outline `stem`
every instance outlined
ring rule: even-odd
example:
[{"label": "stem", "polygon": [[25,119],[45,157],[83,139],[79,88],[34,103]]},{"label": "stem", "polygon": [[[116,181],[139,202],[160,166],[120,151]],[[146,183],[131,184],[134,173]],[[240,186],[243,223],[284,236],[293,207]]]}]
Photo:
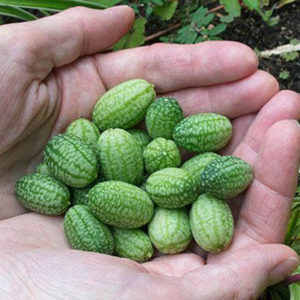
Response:
[{"label": "stem", "polygon": [[300,282],[300,274],[297,274],[290,276],[285,280],[284,279],[284,283],[285,285],[289,285],[291,284]]},{"label": "stem", "polygon": [[273,55],[280,55],[282,54],[291,52],[296,51],[300,51],[300,43],[296,45],[287,44],[287,45],[280,46],[270,50],[267,50],[260,52],[259,56],[263,58],[267,58]]}]

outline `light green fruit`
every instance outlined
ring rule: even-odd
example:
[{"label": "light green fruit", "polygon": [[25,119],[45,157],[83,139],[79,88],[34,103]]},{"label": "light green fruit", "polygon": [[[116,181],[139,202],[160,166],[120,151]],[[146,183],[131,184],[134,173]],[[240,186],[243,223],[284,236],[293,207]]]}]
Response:
[{"label": "light green fruit", "polygon": [[103,131],[112,128],[117,128],[128,129],[133,127],[145,117],[148,106],[155,100],[155,96],[154,85],[147,82],[147,81],[140,79],[134,79],[122,83],[112,88],[103,95],[96,104],[93,111],[93,121],[97,126],[97,127]]},{"label": "light green fruit", "polygon": [[166,254],[170,254],[179,253],[185,250],[189,244],[192,238],[188,213],[185,209],[169,209],[157,207],[155,210],[153,218],[149,224],[148,231],[150,239],[156,248],[162,253]]},{"label": "light green fruit", "polygon": [[51,175],[51,171],[49,167],[43,162],[39,164],[36,168],[36,172],[40,174],[47,175]]},{"label": "light green fruit", "polygon": [[181,163],[181,159],[180,152],[176,144],[171,140],[167,140],[164,138],[157,138],[148,144],[143,153],[145,165],[145,167],[148,173],[152,173],[165,168],[174,167],[179,167]]},{"label": "light green fruit", "polygon": [[48,143],[45,149],[44,154],[45,162],[50,169],[52,174],[58,179],[69,186],[81,188],[84,187],[92,182],[97,178],[98,168],[97,160],[93,150],[78,138],[77,137],[60,134],[61,135],[54,136]]},{"label": "light green fruit", "polygon": [[74,249],[86,251],[97,252],[107,254],[113,254],[114,248],[114,243],[112,234],[109,228],[94,217],[90,210],[87,206],[83,205],[75,205],[67,211],[64,220],[64,227],[65,233],[69,241],[72,248]]},{"label": "light green fruit", "polygon": [[153,140],[158,137],[162,137],[168,139],[172,139],[175,126],[183,119],[183,113],[181,108],[178,102],[174,98],[168,97],[164,97],[158,99],[152,104],[148,108],[145,121],[147,129]]},{"label": "light green fruit", "polygon": [[148,223],[153,215],[153,204],[147,193],[141,189],[133,185],[124,182],[116,181],[108,181],[97,184],[90,190],[88,196],[89,200],[88,204],[95,216],[104,223],[113,226],[123,228],[138,228]]},{"label": "light green fruit", "polygon": [[200,193],[204,192],[204,188],[202,187],[201,180],[201,175],[205,168],[208,164],[219,156],[218,154],[211,152],[205,152],[207,153],[200,154],[193,157],[184,163],[181,167],[183,169],[187,170],[197,181],[199,185],[199,191]]},{"label": "light green fruit", "polygon": [[99,138],[100,134],[100,133],[96,125],[84,118],[81,118],[74,121],[67,127],[66,132],[67,135],[73,135],[79,138],[88,145],[94,150],[96,150],[97,142]]},{"label": "light green fruit", "polygon": [[230,120],[226,117],[218,114],[212,113],[203,113],[201,114],[193,115],[181,121],[175,128],[173,136],[176,143],[179,147],[182,147],[189,151],[201,153],[205,152],[214,151],[220,150],[222,148],[230,141],[232,133],[232,126]]},{"label": "light green fruit", "polygon": [[143,262],[148,260],[152,257],[153,253],[153,247],[149,238],[147,234],[140,229],[131,229],[113,228],[112,232],[113,232],[114,241],[115,245],[115,253],[120,257],[131,259],[138,262]]},{"label": "light green fruit", "polygon": [[226,199],[235,197],[245,190],[249,186],[253,179],[253,173],[252,168],[249,164],[237,157],[233,156],[221,156],[207,165],[201,175],[201,182],[202,186],[206,191],[219,198]]},{"label": "light green fruit", "polygon": [[112,180],[121,181],[133,184],[139,184],[142,179],[144,171],[144,165],[142,151],[135,138],[131,134],[124,130],[120,129],[109,129],[102,133],[98,142],[98,153],[103,174],[107,180]]},{"label": "light green fruit", "polygon": [[37,173],[33,173],[25,176],[18,180],[16,184],[15,191],[19,201],[27,208],[33,211],[41,214],[52,215],[60,215],[66,211],[70,204],[70,194],[68,188],[63,184],[51,176]]},{"label": "light green fruit", "polygon": [[151,139],[147,132],[143,130],[139,129],[131,129],[127,131],[136,139],[136,140],[141,147],[143,151],[148,144],[150,143]]},{"label": "light green fruit", "polygon": [[228,248],[232,239],[234,230],[234,223],[231,211],[227,203],[209,194],[202,194],[193,204],[190,213],[190,222],[193,235],[198,245],[207,251],[215,253],[222,251]]},{"label": "light green fruit", "polygon": [[176,168],[165,168],[167,169],[160,170],[150,175],[146,183],[146,189],[149,195],[153,202],[159,206],[169,208],[178,208],[183,207],[193,202],[197,198],[198,194],[198,184],[194,177],[187,171],[182,169]]}]

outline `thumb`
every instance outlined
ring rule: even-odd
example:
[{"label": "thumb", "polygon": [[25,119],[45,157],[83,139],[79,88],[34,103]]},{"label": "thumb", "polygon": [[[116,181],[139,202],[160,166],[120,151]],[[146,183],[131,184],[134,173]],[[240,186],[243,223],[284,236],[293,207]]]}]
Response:
[{"label": "thumb", "polygon": [[262,292],[269,286],[277,283],[283,280],[289,275],[298,267],[299,263],[297,255],[293,250],[288,247],[283,245],[270,244],[268,245],[260,245],[249,248],[245,248],[240,250],[220,259],[214,259],[214,263],[206,265],[197,270],[185,275],[184,280],[194,287],[186,289],[194,294],[189,295],[189,299],[196,299],[199,294],[199,290],[204,292],[202,299],[253,299],[257,299]]}]

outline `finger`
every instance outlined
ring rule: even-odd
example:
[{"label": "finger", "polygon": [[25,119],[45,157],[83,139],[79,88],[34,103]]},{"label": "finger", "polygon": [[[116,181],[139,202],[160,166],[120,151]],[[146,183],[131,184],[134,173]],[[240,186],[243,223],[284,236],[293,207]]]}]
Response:
[{"label": "finger", "polygon": [[256,112],[278,92],[278,82],[271,74],[259,70],[251,75],[243,79],[234,82],[216,85],[209,87],[191,88],[182,90],[177,92],[169,93],[162,96],[168,96],[175,97],[180,103],[186,116],[206,112],[213,112],[225,115],[230,118],[236,118],[236,117],[251,113]]},{"label": "finger", "polygon": [[255,178],[248,191],[244,200],[237,226],[237,230],[238,236],[246,236],[253,240],[262,243],[278,243],[283,241],[289,216],[291,205],[297,182],[298,173],[300,158],[300,129],[298,123],[294,120],[285,120],[277,123],[272,126],[265,135],[262,142],[257,159],[254,165],[254,170]]},{"label": "finger", "polygon": [[54,67],[65,65],[77,59],[78,57],[96,53],[110,46],[122,37],[130,28],[134,19],[134,13],[128,6],[118,6],[104,10],[96,10],[80,7],[72,8],[56,15],[31,22],[5,26],[1,27],[1,31],[2,41],[5,40],[5,47],[2,47],[1,51],[10,51],[9,56],[14,56],[20,54],[23,63],[31,69],[35,67],[36,70],[43,71],[46,69],[48,72]]},{"label": "finger", "polygon": [[98,69],[108,89],[121,82],[135,78],[143,78],[155,84],[158,92],[163,93],[186,88],[218,84],[228,82],[235,81],[250,75],[257,69],[258,61],[254,52],[248,47],[242,44],[235,42],[221,42],[207,42],[194,45],[177,45],[155,44],[151,46],[138,48],[131,50],[126,50],[115,53],[103,54],[96,56],[98,64]]},{"label": "finger", "polygon": [[260,143],[261,143],[265,134],[272,125],[277,122],[281,120],[290,119],[300,119],[300,95],[294,92],[290,91],[281,91],[273,97],[270,101],[265,104],[250,127],[245,137],[235,150],[234,155],[238,156],[242,158],[251,164],[254,164],[260,147]]},{"label": "finger", "polygon": [[202,299],[215,299],[219,300],[244,299],[257,299],[260,295],[267,287],[283,280],[297,268],[299,262],[296,253],[285,245],[260,245],[244,249],[232,255],[228,256],[224,259],[218,259],[216,256],[215,263],[210,263],[194,271],[187,274],[183,278],[187,293],[186,299],[198,299],[200,294]]}]

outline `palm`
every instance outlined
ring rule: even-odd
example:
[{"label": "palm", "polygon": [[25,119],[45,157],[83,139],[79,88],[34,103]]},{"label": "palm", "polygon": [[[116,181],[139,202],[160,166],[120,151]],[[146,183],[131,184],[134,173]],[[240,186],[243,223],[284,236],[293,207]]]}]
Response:
[{"label": "palm", "polygon": [[[234,242],[226,252],[218,255],[208,255],[206,267],[202,258],[192,253],[154,259],[142,266],[126,260],[102,256],[103,266],[110,264],[126,272],[157,274],[166,278],[184,277],[191,284],[198,275],[213,270],[222,276],[229,273],[232,281],[236,280],[241,270],[257,271],[256,253],[263,249],[267,253],[281,246],[266,244],[282,242],[296,180],[300,142],[299,129],[295,123],[282,120],[299,118],[300,103],[298,95],[289,92],[276,94],[278,87],[276,81],[267,73],[256,71],[257,61],[251,51],[243,45],[228,42],[220,43],[208,43],[195,46],[158,45],[115,53],[93,54],[108,47],[129,29],[133,15],[127,11],[118,10],[113,14],[98,13],[108,28],[96,27],[97,13],[77,10],[72,14],[82,21],[69,32],[58,32],[46,19],[40,29],[33,22],[21,35],[31,31],[36,31],[37,40],[28,45],[22,42],[18,45],[21,49],[0,73],[10,71],[11,76],[0,89],[4,118],[0,120],[1,135],[0,148],[0,206],[5,208],[0,213],[2,219],[18,215],[24,211],[14,197],[14,182],[25,173],[33,171],[42,158],[42,151],[50,136],[64,130],[71,121],[81,116],[89,118],[94,104],[105,91],[120,82],[134,78],[143,78],[154,83],[159,94],[174,96],[180,101],[186,115],[210,111],[226,115],[233,120],[234,134],[232,141],[223,152],[236,155],[249,162],[254,168],[255,180],[245,195],[231,202],[237,219]],[[79,255],[70,249],[64,236],[61,217],[51,218],[30,213],[2,221],[1,239],[10,241],[0,246],[2,252],[17,253],[30,250],[34,255],[41,256],[41,262],[49,256],[41,254],[37,248],[50,249],[67,249],[57,253],[59,258],[66,261]],[[290,254],[290,250],[284,248],[279,256],[275,256],[274,261]],[[80,257],[84,260],[94,260],[94,254],[82,253]],[[66,26],[67,19],[57,17],[57,23]],[[44,29],[49,40],[44,40],[41,33]],[[262,281],[256,291],[267,285]],[[3,35],[7,34],[9,29],[2,27]],[[84,26],[80,14],[86,15]],[[197,247],[193,247],[192,252],[199,253]],[[20,30],[20,25],[14,25],[16,30]],[[15,105],[11,105],[11,99],[15,99]],[[214,280],[207,275],[206,281]],[[263,260],[259,265],[264,266]]]}]

